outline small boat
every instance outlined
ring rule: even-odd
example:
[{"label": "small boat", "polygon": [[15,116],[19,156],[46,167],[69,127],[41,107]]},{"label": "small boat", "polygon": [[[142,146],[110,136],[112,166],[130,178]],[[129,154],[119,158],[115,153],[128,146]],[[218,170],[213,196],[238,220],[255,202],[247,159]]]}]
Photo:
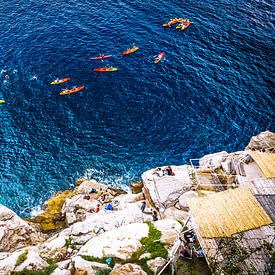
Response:
[{"label": "small boat", "polygon": [[155,58],[154,63],[156,64],[160,62],[163,58],[165,53],[163,52],[162,52]]},{"label": "small boat", "polygon": [[51,84],[55,85],[59,84],[64,83],[71,80],[71,78],[64,78],[62,79],[58,79],[50,83]]},{"label": "small boat", "polygon": [[101,60],[105,59],[110,58],[113,56],[111,55],[106,55],[102,54],[100,55],[99,55],[95,57],[90,58],[90,60]]},{"label": "small boat", "polygon": [[108,67],[104,67],[100,68],[94,68],[93,71],[96,72],[113,72],[118,70],[118,68]]},{"label": "small boat", "polygon": [[82,86],[78,86],[80,87],[76,87],[71,89],[66,89],[60,92],[60,95],[66,95],[76,93],[84,89],[86,87]]},{"label": "small boat", "polygon": [[176,29],[182,30],[182,31],[186,29],[190,26],[191,22],[192,23],[194,22],[186,21],[182,23],[177,26],[176,25]]},{"label": "small boat", "polygon": [[122,55],[127,55],[133,53],[139,49],[139,47],[135,46],[131,47],[133,48],[128,49],[122,53],[124,54]]},{"label": "small boat", "polygon": [[7,101],[4,100],[0,100],[0,104],[3,104]]},{"label": "small boat", "polygon": [[182,22],[186,19],[183,18],[172,18],[174,19],[169,19],[171,20],[167,23],[165,23],[161,26],[166,27],[170,27],[175,24]]}]

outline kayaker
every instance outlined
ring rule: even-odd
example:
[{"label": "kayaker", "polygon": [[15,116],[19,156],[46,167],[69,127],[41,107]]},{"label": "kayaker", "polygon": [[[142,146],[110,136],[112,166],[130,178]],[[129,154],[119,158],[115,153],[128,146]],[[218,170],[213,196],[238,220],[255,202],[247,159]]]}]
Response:
[{"label": "kayaker", "polygon": [[161,59],[159,56],[155,58],[155,62],[159,62]]}]

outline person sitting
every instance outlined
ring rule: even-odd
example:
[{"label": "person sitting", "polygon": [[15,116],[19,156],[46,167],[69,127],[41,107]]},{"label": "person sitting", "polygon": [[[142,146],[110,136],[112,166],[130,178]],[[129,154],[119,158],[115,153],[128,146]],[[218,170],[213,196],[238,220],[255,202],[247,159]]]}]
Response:
[{"label": "person sitting", "polygon": [[108,203],[107,207],[104,209],[112,211],[114,210],[112,204],[110,203]]},{"label": "person sitting", "polygon": [[200,247],[196,249],[194,246],[193,250],[197,258],[201,258],[205,256],[204,255],[203,251]]},{"label": "person sitting", "polygon": [[163,169],[163,174],[166,174],[170,176],[174,176],[175,174],[172,170],[171,166],[169,166]]},{"label": "person sitting", "polygon": [[89,194],[85,194],[83,198],[87,200],[90,200],[90,198]]},{"label": "person sitting", "polygon": [[156,175],[160,177],[163,176],[163,173],[160,167],[156,168],[152,173],[154,175]]},{"label": "person sitting", "polygon": [[92,193],[97,193],[96,189],[95,188],[91,188],[90,193],[89,191],[90,195]]},{"label": "person sitting", "polygon": [[184,245],[182,245],[179,251],[179,255],[186,258],[191,259],[192,259],[192,253],[190,253],[188,247]]},{"label": "person sitting", "polygon": [[194,243],[196,239],[194,234],[192,233],[194,232],[186,232],[184,235],[184,240],[185,238],[186,242],[190,243]]},{"label": "person sitting", "polygon": [[146,207],[146,202],[144,201],[141,206],[141,210],[143,213]]},{"label": "person sitting", "polygon": [[153,211],[153,216],[152,214],[153,221],[157,221],[158,219],[157,212],[155,211]]},{"label": "person sitting", "polygon": [[244,159],[244,163],[247,164],[253,161],[253,157],[252,159],[251,155],[247,154]]},{"label": "person sitting", "polygon": [[100,204],[97,204],[97,205],[94,212],[97,213],[99,212],[100,208]]}]

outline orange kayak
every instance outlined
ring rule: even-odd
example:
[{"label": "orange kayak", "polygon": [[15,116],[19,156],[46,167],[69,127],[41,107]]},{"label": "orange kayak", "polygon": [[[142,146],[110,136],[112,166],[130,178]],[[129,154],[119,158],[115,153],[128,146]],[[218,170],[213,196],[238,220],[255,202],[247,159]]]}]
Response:
[{"label": "orange kayak", "polygon": [[58,79],[50,83],[51,84],[55,85],[67,82],[68,81],[72,79],[70,78],[66,78],[62,79],[58,80]]},{"label": "orange kayak", "polygon": [[60,92],[60,95],[64,95],[76,93],[84,89],[86,87],[82,86],[79,86],[81,87],[77,87],[72,89],[67,89]]},{"label": "orange kayak", "polygon": [[156,64],[160,62],[163,58],[165,53],[163,52],[162,52],[155,58],[154,63]]},{"label": "orange kayak", "polygon": [[166,27],[171,27],[171,26],[176,24],[179,23],[183,22],[185,19],[183,18],[173,18],[175,19],[171,19],[168,23],[165,23],[161,26]]},{"label": "orange kayak", "polygon": [[123,55],[127,55],[133,53],[139,49],[139,47],[135,46],[131,48],[126,50],[126,51],[123,52]]},{"label": "orange kayak", "polygon": [[190,25],[190,24],[194,22],[187,21],[189,22],[185,22],[177,26],[176,29],[183,30],[187,29]]}]

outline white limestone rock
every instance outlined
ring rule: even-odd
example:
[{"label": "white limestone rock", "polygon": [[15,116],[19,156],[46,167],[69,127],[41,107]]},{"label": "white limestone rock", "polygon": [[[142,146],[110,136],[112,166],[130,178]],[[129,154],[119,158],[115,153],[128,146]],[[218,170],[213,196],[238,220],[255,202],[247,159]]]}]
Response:
[{"label": "white limestone rock", "polygon": [[144,259],[150,259],[151,257],[151,253],[146,253],[142,254],[139,258],[139,260]]},{"label": "white limestone rock", "polygon": [[40,256],[38,251],[33,250],[29,250],[27,256],[26,254],[27,259],[17,266],[16,265],[17,260],[20,255],[25,252],[25,249],[21,249],[12,253],[7,257],[2,260],[0,260],[0,271],[4,274],[8,274],[12,271],[21,271],[25,268],[29,270],[39,270],[43,269],[48,266],[48,263],[43,260]]},{"label": "white limestone rock", "polygon": [[99,270],[102,269],[107,269],[109,268],[107,264],[104,264],[96,262],[92,262],[84,260],[82,257],[78,256],[74,258],[73,257],[72,261],[76,270],[77,269],[83,270],[87,272],[87,275],[96,275]]},{"label": "white limestone rock", "polygon": [[184,222],[188,216],[188,212],[183,210],[180,210],[174,207],[170,207],[164,210],[163,217],[169,219],[173,219],[179,221]]},{"label": "white limestone rock", "polygon": [[185,193],[179,197],[179,204],[181,208],[181,209],[185,210],[189,210],[188,199],[193,198],[197,198],[198,196],[198,194],[194,191],[189,191]]},{"label": "white limestone rock", "polygon": [[123,259],[131,258],[132,253],[136,251],[142,246],[140,242],[141,238],[148,236],[149,229],[147,224],[141,223],[134,223],[111,230],[113,231],[106,232],[92,239],[85,244],[79,251],[79,255],[87,255],[101,258],[104,257],[117,257]]},{"label": "white limestone rock", "polygon": [[246,148],[245,148],[246,150],[250,149],[261,150],[265,149],[266,150],[271,150],[275,148],[275,133],[274,133],[270,131],[264,131],[266,132],[262,132],[256,136],[253,136],[250,141]]},{"label": "white limestone rock", "polygon": [[48,250],[50,251],[51,250],[55,250],[55,249],[64,247],[66,243],[66,239],[68,239],[69,238],[65,236],[61,236],[57,235],[56,238],[51,238],[51,239],[46,241],[45,243],[44,241],[43,247]]},{"label": "white limestone rock", "polygon": [[147,262],[148,267],[155,273],[153,274],[157,274],[164,266],[167,262],[164,258],[160,257],[157,257],[157,258],[149,260]]},{"label": "white limestone rock", "polygon": [[114,267],[114,268],[110,273],[110,275],[147,275],[147,274],[140,266],[135,264],[128,263],[123,265],[118,265]]},{"label": "white limestone rock", "polygon": [[162,233],[161,240],[163,242],[169,245],[173,245],[174,242],[181,230],[182,226],[178,221],[170,219],[162,219],[164,220],[159,220],[155,222],[154,221],[154,226]]},{"label": "white limestone rock", "polygon": [[56,268],[53,273],[50,274],[53,275],[72,275],[73,273],[71,271],[63,269],[63,270],[59,268]]},{"label": "white limestone rock", "polygon": [[69,260],[65,260],[57,263],[58,268],[62,270],[64,269],[68,269],[71,262],[70,258]]},{"label": "white limestone rock", "polygon": [[142,180],[144,185],[143,189],[143,193],[144,193],[147,200],[150,201],[152,200],[156,208],[160,209],[161,208],[165,208],[173,206],[177,203],[180,196],[185,192],[191,190],[192,186],[192,182],[189,176],[189,171],[190,167],[186,165],[180,166],[170,166],[175,174],[174,176],[170,176],[166,175],[160,177],[152,174],[154,169],[147,171],[142,174]]},{"label": "white limestone rock", "polygon": [[120,209],[122,209],[126,208],[129,203],[133,203],[139,200],[140,200],[140,194],[124,194],[117,196],[113,201],[114,204],[118,205],[119,210]]},{"label": "white limestone rock", "polygon": [[97,181],[93,180],[85,180],[87,181],[83,181],[79,186],[77,190],[77,194],[85,194],[89,193],[89,191],[93,188],[95,188],[97,191],[102,190],[106,190],[107,188],[107,186],[99,183]]},{"label": "white limestone rock", "polygon": [[199,165],[200,165],[202,169],[212,168],[212,169],[221,167],[221,162],[225,161],[229,154],[225,151],[220,151],[222,152],[213,153],[215,154],[210,154],[206,155],[199,160]]},{"label": "white limestone rock", "polygon": [[115,228],[132,223],[140,222],[144,221],[143,220],[142,212],[136,204],[128,204],[126,208],[122,210],[116,211],[107,211],[103,210],[88,217],[85,221],[76,223],[71,226],[71,234],[75,236],[89,233],[93,232],[97,232],[101,227],[103,231],[108,231]]},{"label": "white limestone rock", "polygon": [[15,271],[21,271],[26,268],[26,269],[31,270],[39,270],[43,269],[48,266],[48,263],[40,257],[39,252],[31,251],[29,251],[27,255],[27,259],[21,264],[15,268]]},{"label": "white limestone rock", "polygon": [[99,202],[96,200],[90,200],[84,199],[84,195],[77,195],[67,199],[66,200],[62,208],[62,214],[65,215],[67,224],[69,225],[74,223],[77,221],[81,221],[85,219],[88,212],[93,212]]},{"label": "white limestone rock", "polygon": [[27,222],[23,220],[18,216],[11,210],[0,204],[0,252],[11,252],[16,250],[16,249],[30,245],[35,245],[43,240],[40,234],[31,226]]}]

